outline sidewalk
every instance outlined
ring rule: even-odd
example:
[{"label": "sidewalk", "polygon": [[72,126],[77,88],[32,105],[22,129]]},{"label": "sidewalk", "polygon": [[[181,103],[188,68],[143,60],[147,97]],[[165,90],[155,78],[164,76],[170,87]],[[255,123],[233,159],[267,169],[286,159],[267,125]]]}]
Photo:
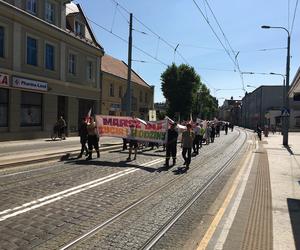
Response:
[{"label": "sidewalk", "polygon": [[282,144],[282,136],[278,135],[270,135],[270,137],[263,139],[269,144],[264,144],[264,147],[267,151],[270,169],[270,174],[272,194],[273,233],[273,245],[274,249],[300,249],[300,133],[289,133],[289,147],[285,148]]},{"label": "sidewalk", "polygon": [[[51,139],[47,138],[28,140],[12,141],[0,142],[0,168],[8,167],[17,166],[24,164],[34,163],[51,160],[58,160],[64,157],[69,156],[73,156],[77,155],[80,151],[81,147],[80,140],[78,136],[74,137],[69,137],[65,140],[58,140],[52,141]],[[104,151],[112,149],[117,149],[121,148],[122,141],[120,138],[106,137],[100,137],[100,151]]]},{"label": "sidewalk", "polygon": [[259,249],[264,250],[273,249],[277,250],[296,249],[300,249],[300,133],[289,133],[289,147],[285,148],[282,144],[282,136],[279,134],[270,134],[269,137],[263,137],[262,141],[257,144],[246,157],[245,161],[241,164],[239,172],[233,181],[223,204],[212,222],[217,221],[218,214],[223,214],[217,224],[212,223],[206,234],[212,231],[208,245],[200,244],[198,249],[241,249],[246,250]]}]

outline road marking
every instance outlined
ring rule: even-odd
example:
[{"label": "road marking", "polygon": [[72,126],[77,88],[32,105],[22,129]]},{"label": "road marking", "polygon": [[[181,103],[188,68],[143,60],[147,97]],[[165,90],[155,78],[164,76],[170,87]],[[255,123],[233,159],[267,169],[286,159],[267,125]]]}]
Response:
[{"label": "road marking", "polygon": [[[62,162],[58,162],[57,160],[50,160],[46,162],[32,163],[24,166],[33,166],[39,164],[39,165],[42,164],[56,163],[61,165],[56,166],[52,166],[41,168],[31,170],[27,170],[14,173],[8,174],[6,174],[0,175],[0,178],[8,177],[10,176],[14,176],[16,175],[28,173],[35,172],[48,169],[51,168],[57,167],[61,166]],[[109,153],[109,151],[103,151],[105,152],[101,152],[101,155]],[[8,169],[4,169],[0,172],[7,170]]]},{"label": "road marking", "polygon": [[[230,210],[230,216],[227,217],[232,219],[225,223],[230,226],[223,229],[227,230],[223,232],[219,238],[218,245],[223,245],[225,241],[233,221],[236,212],[240,202],[245,189],[247,180],[250,173],[251,167],[253,163],[254,158],[254,154],[251,152],[249,152],[245,161],[243,165],[235,179],[224,201],[219,210],[205,234],[198,246],[197,250],[202,250],[206,249],[216,230],[225,212],[228,207],[239,184],[241,177],[244,175],[242,186],[240,187],[238,195],[239,199],[235,200],[236,204],[232,207],[236,209]],[[248,169],[245,168],[248,167]],[[218,249],[220,248],[215,248]]]},{"label": "road marking", "polygon": [[[94,180],[66,190],[35,200],[14,208],[5,210],[0,212],[1,218],[0,216],[0,221],[3,221],[7,219],[43,206],[54,202],[70,196],[87,190],[103,184],[121,177],[140,170],[139,168],[131,168],[112,174],[111,175]],[[157,159],[143,164],[140,166],[152,166],[164,160],[161,159]]]}]

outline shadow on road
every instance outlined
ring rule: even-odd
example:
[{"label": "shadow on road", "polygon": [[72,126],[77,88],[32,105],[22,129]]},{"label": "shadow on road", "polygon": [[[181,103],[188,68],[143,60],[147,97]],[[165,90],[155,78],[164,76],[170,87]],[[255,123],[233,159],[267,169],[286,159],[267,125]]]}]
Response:
[{"label": "shadow on road", "polygon": [[287,201],[289,212],[292,228],[293,233],[294,237],[295,245],[296,249],[300,249],[300,200],[288,198]]},{"label": "shadow on road", "polygon": [[131,168],[137,168],[151,173],[159,171],[158,170],[158,169],[145,166],[141,166],[136,164],[134,164],[129,161],[109,162],[111,161],[97,161],[89,160],[91,161],[83,160],[73,160],[68,162],[71,164],[82,165],[86,165],[91,166],[89,165],[95,166],[114,167],[118,167],[118,168],[122,167]]}]

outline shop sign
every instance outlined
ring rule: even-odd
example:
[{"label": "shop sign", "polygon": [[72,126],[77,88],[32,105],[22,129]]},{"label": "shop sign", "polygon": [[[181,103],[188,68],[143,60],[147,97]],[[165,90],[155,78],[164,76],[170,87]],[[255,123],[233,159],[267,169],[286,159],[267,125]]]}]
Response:
[{"label": "shop sign", "polygon": [[112,103],[110,109],[112,111],[119,111],[121,109],[121,105],[117,103]]},{"label": "shop sign", "polygon": [[42,91],[47,91],[48,89],[48,84],[45,82],[43,82],[27,79],[15,77],[13,77],[12,86],[18,88],[28,89]]},{"label": "shop sign", "polygon": [[8,75],[1,73],[0,74],[0,86],[7,86],[8,88],[9,84],[9,75]]}]

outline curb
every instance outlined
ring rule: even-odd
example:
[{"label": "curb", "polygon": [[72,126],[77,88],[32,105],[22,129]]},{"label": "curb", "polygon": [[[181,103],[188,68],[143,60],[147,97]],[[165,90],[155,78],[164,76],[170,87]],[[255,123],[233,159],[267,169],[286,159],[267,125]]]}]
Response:
[{"label": "curb", "polygon": [[[11,167],[15,167],[23,165],[32,164],[42,162],[55,160],[59,161],[63,161],[67,160],[71,157],[77,156],[79,154],[80,150],[72,150],[70,151],[66,151],[62,153],[57,153],[45,154],[43,157],[42,155],[34,157],[34,156],[27,159],[20,159],[21,161],[14,162],[2,164],[0,164],[0,169]],[[123,144],[116,144],[118,145],[108,146],[100,148],[100,152],[102,152],[121,148]]]}]

